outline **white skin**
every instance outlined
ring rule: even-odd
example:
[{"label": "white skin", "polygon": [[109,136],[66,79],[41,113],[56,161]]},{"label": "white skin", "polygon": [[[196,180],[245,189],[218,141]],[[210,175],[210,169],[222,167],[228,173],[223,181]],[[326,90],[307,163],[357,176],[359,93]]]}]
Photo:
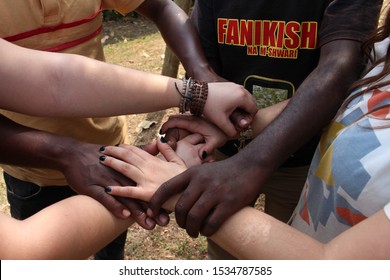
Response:
[{"label": "white skin", "polygon": [[[228,140],[234,139],[238,137],[238,133],[232,137],[230,137],[219,130],[215,131],[214,125],[206,120],[190,115],[183,114],[181,115],[173,115],[169,117],[168,121],[163,124],[161,129],[162,133],[167,133],[167,140],[172,143],[191,133],[199,133],[204,137],[205,143],[199,151],[199,156],[201,157],[204,151],[209,154],[212,154],[215,149],[223,146],[226,142]],[[259,110],[252,121],[251,126],[253,133],[253,137],[255,137],[270,123],[281,113],[288,103],[288,99],[279,103]],[[179,134],[179,137],[175,136]]]},{"label": "white skin", "polygon": [[[175,82],[178,88],[182,88],[182,81],[160,75],[148,73],[102,62],[76,55],[44,52],[23,48],[0,39],[0,108],[32,115],[44,117],[102,117],[156,111],[178,106],[180,97],[175,88]],[[204,111],[204,116],[219,127],[229,136],[234,136],[237,132],[236,126],[247,126],[257,112],[255,100],[242,86],[232,83],[226,82],[224,83],[209,83],[209,92]],[[237,109],[241,109],[248,113],[247,118],[238,124],[233,124],[228,117]]]},{"label": "white skin", "polygon": [[[17,112],[43,117],[102,117],[156,111],[178,106],[180,97],[175,88],[175,82],[180,89],[183,81],[118,66],[76,55],[44,52],[23,48],[0,39],[0,108]],[[77,196],[49,207],[28,219],[20,222],[0,213],[0,222],[2,226],[0,232],[0,259],[27,259],[86,258],[107,244],[132,223],[132,219],[118,220],[98,202],[85,196]],[[242,109],[248,113],[248,118],[238,125],[246,126],[257,112],[256,104],[253,98],[242,86],[232,83],[209,83],[209,93],[204,110],[205,117],[222,128],[229,136],[237,133],[235,125],[228,118],[235,109]],[[107,227],[106,231],[101,230]]]},{"label": "white skin", "polygon": [[[135,222],[132,218],[122,219],[116,217],[101,204],[89,196],[78,195],[53,204],[34,215],[24,220],[17,220],[0,212],[0,222],[2,226],[0,232],[0,259],[85,259],[92,255],[110,242]],[[187,165],[203,163],[198,156],[198,149],[202,146],[203,138],[199,135],[191,135],[178,142],[177,149],[182,157],[188,159]],[[173,170],[165,176],[172,176],[177,171],[186,169],[186,163],[177,156],[179,170]],[[123,145],[117,149],[128,151],[135,147]],[[155,170],[158,179],[162,176],[160,172],[169,168],[158,169]],[[152,156],[151,160],[161,161],[170,164],[164,159]],[[126,157],[131,157],[130,152]]]},{"label": "white skin", "polygon": [[[390,220],[382,210],[344,232],[329,242],[324,244],[260,211],[250,207],[246,207],[231,216],[215,234],[210,238],[234,256],[240,259],[390,259]],[[168,145],[160,142],[156,144],[167,161],[154,157],[139,149],[132,147],[130,152],[123,152],[123,148],[109,147],[103,152],[107,157],[103,164],[111,167],[127,176],[132,178],[137,183],[137,187],[123,187],[111,186],[111,195],[130,197],[147,201],[151,198],[157,188],[171,176],[175,176],[186,169],[185,164]],[[174,196],[163,207],[173,212],[178,197]]]}]

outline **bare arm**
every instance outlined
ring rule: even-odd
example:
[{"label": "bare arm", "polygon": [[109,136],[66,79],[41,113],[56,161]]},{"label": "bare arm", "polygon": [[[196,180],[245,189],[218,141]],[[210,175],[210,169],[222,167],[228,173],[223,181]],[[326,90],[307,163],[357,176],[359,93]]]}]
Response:
[{"label": "bare arm", "polygon": [[240,259],[389,259],[390,255],[390,242],[387,237],[390,233],[390,223],[389,219],[382,210],[355,226],[344,232],[326,244],[319,242],[307,235],[287,225],[264,213],[249,207],[245,207],[228,219],[216,233],[210,238],[221,246],[231,254]]},{"label": "bare arm", "polygon": [[116,218],[100,203],[89,197],[80,195],[61,201],[46,208],[29,218],[22,221],[16,220],[4,214],[0,214],[1,227],[0,236],[0,259],[83,259],[87,258],[106,245],[133,223],[133,219],[120,219]]},{"label": "bare arm", "polygon": [[215,73],[205,58],[203,51],[198,38],[198,35],[187,15],[180,7],[176,5],[174,1],[168,0],[147,0],[135,10],[153,21],[160,31],[166,43],[175,54],[183,65],[189,77],[191,77],[211,82],[212,81],[224,80]]},{"label": "bare arm", "polygon": [[[324,244],[280,221],[260,211],[250,207],[245,207],[230,217],[226,221],[210,238],[234,256],[240,259],[388,259],[390,255],[390,241],[387,237],[390,233],[390,220],[382,210],[344,232],[329,242]],[[158,143],[160,150],[169,162],[164,162],[159,159],[155,158],[141,150],[132,147],[130,152],[126,152],[122,149],[115,147],[108,147],[106,154],[113,156],[106,159],[104,164],[113,168],[127,176],[131,175],[137,183],[139,187],[112,187],[110,194],[140,199],[148,202],[156,190],[169,177],[182,172],[183,164],[168,145]],[[164,205],[164,209],[174,212],[179,196],[171,197]],[[154,176],[150,176],[153,172]]]},{"label": "bare arm", "polygon": [[[182,81],[175,79],[106,63],[76,55],[42,52],[19,47],[0,39],[0,58],[2,62],[0,70],[0,108],[38,116],[51,117],[99,117],[156,111],[179,106],[180,96],[175,87],[182,88]],[[248,112],[252,119],[257,111],[255,101],[242,86],[231,83],[210,83],[208,96],[204,110],[204,115],[228,134],[235,134],[236,130],[229,117],[235,109],[241,109]],[[221,97],[229,95],[229,99]]]},{"label": "bare arm", "polygon": [[[275,120],[270,123],[255,139],[236,155],[228,159],[210,164],[193,167],[168,181],[159,189],[151,200],[150,207],[154,215],[166,199],[174,194],[183,191],[175,212],[177,221],[180,226],[187,229],[190,236],[196,237],[200,232],[207,236],[212,235],[228,217],[243,207],[249,205],[259,193],[263,184],[282,163],[302,145],[319,132],[334,116],[346,95],[349,85],[358,78],[362,69],[363,59],[360,49],[360,43],[348,40],[336,40],[328,43],[321,48],[321,57],[318,66],[301,85],[286,107]],[[218,196],[214,196],[217,191]]]}]

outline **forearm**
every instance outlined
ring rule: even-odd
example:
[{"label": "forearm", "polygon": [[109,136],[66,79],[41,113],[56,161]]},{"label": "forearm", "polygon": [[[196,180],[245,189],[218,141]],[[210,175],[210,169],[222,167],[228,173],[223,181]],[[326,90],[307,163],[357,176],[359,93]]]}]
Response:
[{"label": "forearm", "polygon": [[1,236],[2,244],[1,259],[83,259],[87,258],[110,242],[133,223],[133,219],[119,219],[114,217],[103,205],[91,198],[84,196],[75,196],[48,207],[34,215],[28,219],[21,221],[16,220],[4,215],[1,217],[3,228]]},{"label": "forearm", "polygon": [[255,137],[261,133],[273,120],[277,118],[287,105],[289,101],[290,100],[286,100],[265,108],[260,109],[257,113],[251,125],[253,132],[253,136]]},{"label": "forearm", "polygon": [[[0,39],[2,68],[0,70],[1,93],[0,97],[1,107],[8,110],[27,113],[32,115],[58,117],[85,117],[94,116],[98,117],[155,111],[178,106],[180,98],[173,83],[178,82],[178,88],[182,87],[181,81],[174,79],[102,62],[76,55],[40,52],[18,47]],[[37,95],[46,97],[38,99]],[[107,93],[111,93],[110,99]],[[155,102],[157,98],[160,102]]]},{"label": "forearm", "polygon": [[262,212],[252,208],[246,207],[230,217],[214,235],[209,237],[215,242],[231,254],[240,259],[388,259],[390,243],[386,237],[390,231],[390,222],[382,210],[375,214],[371,217],[344,232],[328,243],[324,244],[286,224],[281,222],[270,216]]},{"label": "forearm", "polygon": [[36,130],[19,125],[0,115],[0,145],[1,163],[23,166],[27,166],[58,169],[62,167],[60,163],[63,158],[63,155],[69,155],[71,149],[77,141],[70,138],[56,135],[49,133]]},{"label": "forearm", "polygon": [[244,149],[238,155],[238,157],[245,158],[245,162],[253,162],[261,169],[269,170],[271,172],[277,168],[292,154],[306,142],[321,131],[331,120],[336,113],[347,93],[348,89],[352,82],[358,78],[362,70],[363,64],[363,60],[360,49],[360,43],[352,41],[335,41],[329,43],[322,48],[321,53],[321,59],[317,67],[302,84],[296,93],[290,100],[286,107],[274,121],[263,130],[260,136],[255,139]]},{"label": "forearm", "polygon": [[137,9],[137,12],[139,12],[153,21],[158,28],[167,45],[175,54],[183,65],[187,73],[187,75],[193,78],[204,80],[209,82],[216,81],[220,79],[211,68],[204,54],[196,31],[187,14],[178,6],[172,1],[152,1],[148,0]]}]

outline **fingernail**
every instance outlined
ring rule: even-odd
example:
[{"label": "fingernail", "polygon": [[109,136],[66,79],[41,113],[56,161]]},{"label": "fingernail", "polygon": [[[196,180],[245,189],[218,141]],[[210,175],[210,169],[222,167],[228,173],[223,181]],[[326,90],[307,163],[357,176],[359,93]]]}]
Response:
[{"label": "fingernail", "polygon": [[154,220],[148,217],[147,217],[145,221],[148,226],[152,227],[156,226],[154,225],[156,224]]},{"label": "fingernail", "polygon": [[206,151],[203,151],[202,154],[202,158],[203,160],[207,158],[208,154]]},{"label": "fingernail", "polygon": [[99,149],[100,152],[101,150],[101,152],[105,150],[105,146],[101,146]]},{"label": "fingernail", "polygon": [[128,209],[123,209],[122,211],[122,215],[126,217],[130,217],[131,213]]},{"label": "fingernail", "polygon": [[248,125],[248,121],[245,119],[241,119],[240,121],[240,125],[243,126],[244,126]]},{"label": "fingernail", "polygon": [[166,141],[165,137],[161,137],[160,140],[162,143],[166,143]]},{"label": "fingernail", "polygon": [[110,193],[112,191],[111,187],[108,186],[104,188],[104,189],[106,193]]},{"label": "fingernail", "polygon": [[99,159],[100,161],[104,161],[106,158],[106,156],[104,155],[100,156]]},{"label": "fingernail", "polygon": [[160,223],[165,224],[169,223],[168,222],[168,217],[164,215],[162,215],[159,217]]},{"label": "fingernail", "polygon": [[147,209],[146,213],[148,215],[146,216],[152,217],[153,215],[153,213],[151,209]]}]

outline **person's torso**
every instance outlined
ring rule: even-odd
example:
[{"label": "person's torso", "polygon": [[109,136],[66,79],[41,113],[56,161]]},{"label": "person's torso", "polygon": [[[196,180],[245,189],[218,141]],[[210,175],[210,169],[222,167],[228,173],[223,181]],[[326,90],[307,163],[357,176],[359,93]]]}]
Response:
[{"label": "person's torso", "polygon": [[[244,85],[246,89],[254,95],[259,108],[264,108],[291,97],[299,86],[316,67],[319,60],[321,40],[325,43],[335,39],[342,38],[361,40],[363,36],[373,26],[369,24],[360,8],[364,1],[330,0],[316,1],[304,0],[284,1],[280,0],[270,1],[199,0],[195,4],[194,15],[192,19],[200,35],[202,45],[207,58],[216,63],[218,73],[228,80]],[[284,166],[297,166],[309,164],[319,137],[314,137],[286,161]],[[231,155],[237,152],[237,141],[231,141],[220,150],[227,155]],[[350,14],[354,14],[354,20],[362,21],[366,20],[367,26],[358,26],[349,19]],[[381,0],[369,0],[373,5]],[[326,28],[320,25],[326,19]],[[367,9],[367,14],[373,13]]]}]

